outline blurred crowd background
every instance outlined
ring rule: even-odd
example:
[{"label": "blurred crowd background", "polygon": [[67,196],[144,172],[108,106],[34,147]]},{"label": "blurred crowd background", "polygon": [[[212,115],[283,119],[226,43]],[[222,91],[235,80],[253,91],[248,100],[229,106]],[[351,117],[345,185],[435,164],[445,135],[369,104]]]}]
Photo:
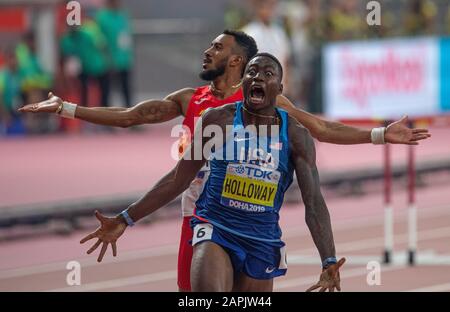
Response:
[{"label": "blurred crowd background", "polygon": [[88,0],[78,1],[81,7],[81,25],[68,25],[67,16],[72,10],[68,6],[69,1],[47,0],[1,0],[0,5],[0,136],[25,135],[60,132],[94,131],[76,121],[68,121],[49,115],[18,114],[17,109],[25,104],[44,100],[49,90],[66,100],[87,106],[129,106],[147,98],[160,98],[173,91],[187,86],[194,87],[204,83],[197,77],[201,67],[202,53],[213,39],[226,28],[243,30],[256,38],[260,51],[274,53],[285,67],[285,94],[298,106],[315,113],[323,113],[322,47],[331,41],[366,40],[391,37],[450,36],[450,0],[381,0],[381,25],[369,26],[366,21],[368,0],[198,0],[194,1],[168,0]]}]

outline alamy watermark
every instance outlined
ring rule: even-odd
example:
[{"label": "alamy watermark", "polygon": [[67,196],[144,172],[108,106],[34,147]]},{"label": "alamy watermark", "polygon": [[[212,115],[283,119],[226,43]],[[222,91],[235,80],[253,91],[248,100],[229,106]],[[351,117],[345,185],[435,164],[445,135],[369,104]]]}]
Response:
[{"label": "alamy watermark", "polygon": [[254,163],[270,169],[275,169],[278,165],[279,154],[283,147],[280,134],[280,126],[278,125],[259,125],[258,126],[251,124],[245,127],[237,127],[233,125],[226,125],[225,129],[218,125],[208,125],[202,128],[202,118],[199,118],[196,124],[197,129],[192,139],[189,129],[181,125],[177,125],[172,128],[171,137],[181,137],[180,141],[173,144],[171,150],[171,155],[174,160],[178,160],[181,157],[186,160],[200,160],[213,158],[217,160],[236,161]]},{"label": "alamy watermark", "polygon": [[68,11],[66,18],[67,25],[72,26],[80,26],[81,24],[81,4],[77,1],[71,1],[67,3],[66,8]]},{"label": "alamy watermark", "polygon": [[68,286],[80,286],[81,284],[81,264],[77,261],[71,261],[67,263],[66,268],[69,271],[66,276],[66,282]]},{"label": "alamy watermark", "polygon": [[366,6],[366,9],[371,12],[369,12],[366,17],[366,21],[369,26],[380,26],[381,24],[381,6],[379,2],[377,1],[369,1]]},{"label": "alamy watermark", "polygon": [[369,270],[368,275],[367,273],[366,279],[367,285],[372,286],[380,286],[381,284],[381,266],[379,262],[377,261],[371,261],[367,263],[366,269]]}]

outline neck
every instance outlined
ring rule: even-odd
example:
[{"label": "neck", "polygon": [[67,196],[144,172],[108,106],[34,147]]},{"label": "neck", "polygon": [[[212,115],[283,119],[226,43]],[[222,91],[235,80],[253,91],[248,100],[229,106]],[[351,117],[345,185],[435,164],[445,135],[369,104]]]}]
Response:
[{"label": "neck", "polygon": [[243,120],[245,121],[245,125],[251,124],[258,125],[266,125],[279,124],[279,117],[277,113],[274,104],[269,106],[261,109],[257,111],[253,111],[247,104],[244,100],[243,107]]},{"label": "neck", "polygon": [[224,99],[234,94],[241,86],[241,77],[236,75],[227,75],[225,74],[211,81],[210,87],[212,94],[218,98]]}]

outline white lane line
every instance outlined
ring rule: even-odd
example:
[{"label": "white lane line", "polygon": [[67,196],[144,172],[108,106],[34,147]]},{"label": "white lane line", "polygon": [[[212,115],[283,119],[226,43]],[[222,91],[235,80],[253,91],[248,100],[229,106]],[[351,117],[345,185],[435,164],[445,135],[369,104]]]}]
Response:
[{"label": "white lane line", "polygon": [[[415,261],[416,265],[437,266],[446,266],[450,265],[450,255],[446,254],[438,254],[431,250],[421,250],[416,256]],[[378,254],[379,255],[350,255],[346,256],[346,260],[347,266],[367,266],[368,263],[372,261],[376,261],[381,264],[383,262],[382,255]],[[318,255],[317,257],[310,256],[296,255],[288,259],[289,266],[294,265],[315,265],[320,267],[320,263]],[[391,262],[388,266],[395,265],[401,265],[405,266],[408,265],[408,255],[406,249],[401,252],[393,253]]]},{"label": "white lane line", "polygon": [[[342,254],[350,252],[363,250],[378,247],[384,246],[384,242],[381,236],[380,238],[374,238],[354,241],[342,243],[337,244],[337,250],[338,254]],[[448,237],[450,236],[450,227],[444,227],[428,230],[418,231],[418,235],[419,241],[422,241]],[[295,261],[295,257],[303,257],[303,255],[317,254],[317,249],[313,248],[307,249],[298,249],[294,251],[288,252],[288,260],[291,264],[291,257]],[[395,244],[406,243],[408,240],[408,234],[402,234],[395,237]],[[420,251],[417,252],[420,254]]]},{"label": "white lane line", "polygon": [[143,275],[135,276],[124,278],[114,279],[77,286],[73,286],[62,288],[57,289],[49,290],[49,292],[85,292],[101,290],[113,288],[117,287],[121,287],[137,285],[146,283],[151,282],[156,282],[171,279],[175,279],[178,273],[174,270],[161,272]]},{"label": "white lane line", "polygon": [[[318,282],[319,276],[319,272],[317,274],[300,278],[296,278],[284,280],[278,282],[275,280],[274,286],[274,290],[282,290],[288,288],[297,287],[305,285],[307,286],[303,291],[308,287]],[[347,278],[355,277],[360,276],[365,276],[368,274],[368,270],[364,266],[359,268],[350,269],[346,270],[342,270],[340,273],[341,277],[341,281]],[[404,266],[394,266],[390,267],[381,267],[381,273],[397,270],[404,268]]]},{"label": "white lane line", "polygon": [[[366,228],[370,226],[375,226],[383,223],[385,218],[381,215],[376,215],[374,216],[363,216],[356,219],[352,219],[342,220],[338,222],[334,223],[332,219],[333,232],[334,231],[348,230],[353,229]],[[450,214],[450,204],[441,205],[432,207],[424,207],[419,209],[418,212],[419,221],[425,219],[438,217]],[[283,231],[283,239],[294,237],[301,235],[309,235],[309,231],[307,227],[296,227]],[[399,223],[406,222],[407,209],[404,209],[398,213],[394,214],[394,222]]]},{"label": "white lane line", "polygon": [[[176,271],[168,271],[161,275],[159,273],[143,275],[132,277],[116,279],[101,282],[97,282],[75,287],[70,287],[54,290],[52,291],[90,291],[99,290],[117,287],[138,285],[150,282],[159,281],[167,279],[171,279],[176,277]],[[317,282],[318,275],[285,280],[275,284],[275,289],[281,289],[310,284]],[[446,237],[450,236],[450,227],[445,227],[436,229],[424,231],[419,237],[432,238]],[[312,264],[317,263],[317,259],[307,258],[303,256],[294,254],[288,258],[289,265],[303,264]],[[367,270],[365,266],[357,268],[341,271],[342,278],[361,276],[367,274]],[[367,248],[368,239],[362,241],[346,243],[346,249],[354,251]],[[382,272],[406,268],[400,263],[407,263],[403,259],[405,255],[400,254],[400,259],[388,267],[382,267]],[[380,257],[374,256],[375,257],[368,256],[366,261],[377,260],[381,260]],[[381,246],[383,243],[382,239],[374,242],[374,246],[377,242]],[[348,264],[351,264],[351,257],[348,257]],[[361,264],[360,260],[353,264]],[[406,234],[404,240],[407,240]]]},{"label": "white lane line", "polygon": [[442,284],[425,287],[408,290],[405,291],[407,292],[437,292],[450,291],[450,283],[444,283],[446,284]]},{"label": "white lane line", "polygon": [[[178,252],[178,245],[166,245],[168,246],[156,247],[153,248],[127,252],[120,254],[120,249],[118,258],[109,257],[103,260],[102,264],[118,263],[149,257],[155,257],[169,255],[176,255]],[[36,266],[0,271],[0,280],[16,277],[60,271],[66,270],[67,263],[73,260],[67,260],[69,261],[52,263]],[[99,265],[96,260],[96,257],[89,257],[91,258],[76,259],[72,259],[80,262],[81,267],[85,268],[90,266]]]}]

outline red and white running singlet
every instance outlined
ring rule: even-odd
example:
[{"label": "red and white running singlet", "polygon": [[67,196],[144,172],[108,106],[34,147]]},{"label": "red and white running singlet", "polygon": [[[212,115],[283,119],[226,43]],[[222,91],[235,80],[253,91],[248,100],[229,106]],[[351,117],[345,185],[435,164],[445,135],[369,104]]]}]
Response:
[{"label": "red and white running singlet", "polygon": [[[191,291],[190,278],[190,273],[191,261],[193,253],[193,248],[190,243],[193,235],[190,225],[190,220],[193,214],[195,204],[201,193],[209,175],[209,169],[206,164],[200,171],[187,189],[182,194],[182,205],[183,222],[179,247],[178,260],[178,268],[177,283],[179,288],[185,291]],[[240,87],[234,94],[227,98],[222,100],[216,98],[211,92],[209,86],[203,86],[196,89],[189,103],[183,125],[185,129],[185,135],[181,137],[178,145],[179,155],[181,156],[186,148],[191,142],[191,138],[194,131],[196,121],[206,109],[211,108],[219,107],[223,105],[243,100],[243,93]]]},{"label": "red and white running singlet", "polygon": [[[219,107],[228,104],[243,100],[243,93],[241,87],[232,95],[224,99],[217,99],[212,93],[209,85],[197,88],[190,100],[185,117],[183,121],[183,125],[186,129],[186,133],[180,138],[179,145],[179,155],[182,155],[187,146],[191,143],[192,136],[194,132],[196,119],[197,120],[206,109]],[[209,168],[205,165],[201,170],[197,176],[192,182],[188,189],[182,194],[182,212],[183,216],[192,216],[195,203],[203,189],[204,183],[207,179],[209,172]]]}]

